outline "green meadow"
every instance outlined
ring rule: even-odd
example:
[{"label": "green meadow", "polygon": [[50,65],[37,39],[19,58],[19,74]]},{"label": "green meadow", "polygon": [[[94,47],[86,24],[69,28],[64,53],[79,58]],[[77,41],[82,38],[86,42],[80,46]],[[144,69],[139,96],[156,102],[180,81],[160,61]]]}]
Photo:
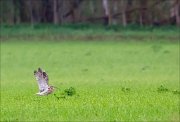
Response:
[{"label": "green meadow", "polygon": [[[127,29],[120,29],[116,27],[109,28],[97,27],[82,27],[76,26],[68,27],[38,27],[34,28],[21,26],[23,27],[1,27],[1,117],[1,121],[180,121],[179,104],[180,91],[179,87],[179,38],[177,29],[172,28],[158,29],[148,28],[137,30],[133,28]],[[39,67],[43,69],[49,74],[49,84],[53,85],[59,88],[53,93],[47,96],[37,96],[38,88],[37,83],[32,72]],[[63,94],[65,89],[74,87],[76,93],[71,96]]]}]

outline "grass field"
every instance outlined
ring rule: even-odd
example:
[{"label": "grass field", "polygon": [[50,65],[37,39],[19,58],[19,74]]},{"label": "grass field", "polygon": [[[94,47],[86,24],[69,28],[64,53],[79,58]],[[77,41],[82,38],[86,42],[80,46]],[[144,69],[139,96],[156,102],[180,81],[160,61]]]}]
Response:
[{"label": "grass field", "polygon": [[[32,37],[20,29],[16,32],[11,29],[7,30],[0,35],[2,40],[1,45],[1,121],[180,121],[179,102],[180,93],[179,84],[179,42],[176,40],[177,32],[172,36],[173,32],[159,30],[157,35],[154,35],[150,32],[140,32],[138,38],[134,36],[139,32],[127,31],[122,31],[121,39],[117,37],[119,32],[98,32],[98,37],[100,34],[104,38],[108,37],[109,40],[103,41],[96,37],[89,37],[94,41],[86,41],[87,37],[93,32],[85,32],[75,31],[75,35],[81,36],[84,38],[72,38],[73,32],[70,33],[71,37],[58,38],[62,36],[57,33],[46,38],[45,32],[36,32],[32,31]],[[48,73],[51,84],[60,88],[50,95],[41,97],[34,95],[38,91],[38,87],[32,72],[39,67],[42,67]],[[70,96],[60,97],[64,90],[70,87],[74,87],[76,91],[76,95]],[[137,41],[142,35],[144,41]],[[117,36],[116,38],[109,37],[109,35]],[[127,38],[130,34],[133,38]],[[147,34],[147,38],[143,35]],[[167,37],[162,39],[159,37]],[[177,41],[172,41],[173,38]]]}]

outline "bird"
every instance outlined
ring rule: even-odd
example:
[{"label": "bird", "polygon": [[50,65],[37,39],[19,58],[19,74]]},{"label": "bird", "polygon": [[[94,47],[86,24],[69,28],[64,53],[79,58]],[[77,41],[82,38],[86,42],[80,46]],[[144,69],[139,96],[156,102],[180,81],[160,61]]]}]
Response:
[{"label": "bird", "polygon": [[47,73],[40,68],[38,68],[37,72],[35,69],[34,71],[34,75],[37,81],[39,89],[39,92],[35,94],[37,95],[42,96],[48,95],[52,93],[53,93],[55,87],[51,85],[48,84],[49,80]]}]

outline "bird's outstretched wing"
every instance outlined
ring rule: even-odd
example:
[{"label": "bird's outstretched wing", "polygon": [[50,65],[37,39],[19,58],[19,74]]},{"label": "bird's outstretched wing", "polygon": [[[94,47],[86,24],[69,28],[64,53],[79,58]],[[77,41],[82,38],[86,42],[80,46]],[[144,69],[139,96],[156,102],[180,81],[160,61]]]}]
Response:
[{"label": "bird's outstretched wing", "polygon": [[49,79],[47,73],[45,72],[43,72],[43,77],[46,83],[48,84]]},{"label": "bird's outstretched wing", "polygon": [[35,69],[34,74],[34,75],[38,83],[39,88],[39,92],[43,92],[44,90],[48,89],[48,74],[47,76],[46,72],[42,71],[41,67],[40,69],[39,67],[37,71]]}]

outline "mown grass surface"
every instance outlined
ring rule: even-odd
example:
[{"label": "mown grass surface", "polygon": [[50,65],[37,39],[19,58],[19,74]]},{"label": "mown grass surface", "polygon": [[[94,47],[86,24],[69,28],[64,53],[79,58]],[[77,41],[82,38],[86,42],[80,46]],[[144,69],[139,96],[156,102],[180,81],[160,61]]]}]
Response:
[{"label": "mown grass surface", "polygon": [[[163,40],[145,41],[138,41],[131,39],[124,41],[121,39],[123,41],[115,41],[112,39],[108,41],[102,41],[97,38],[93,41],[77,41],[68,40],[64,41],[58,41],[48,38],[40,41],[40,36],[33,36],[34,40],[26,38],[23,42],[23,38],[19,39],[10,35],[7,40],[1,42],[1,121],[67,121],[84,121],[116,121],[178,121],[180,116],[179,112],[179,48],[178,41],[172,42],[167,37],[164,43]],[[38,90],[37,84],[33,75],[33,70],[38,68],[39,66],[46,70],[49,75],[50,83],[60,88],[60,90],[56,90],[52,95],[41,97],[34,95]],[[60,97],[62,92],[68,87],[74,87],[76,91],[76,95],[70,96]],[[99,32],[102,36],[105,34]],[[18,36],[17,32],[14,36]]]}]

